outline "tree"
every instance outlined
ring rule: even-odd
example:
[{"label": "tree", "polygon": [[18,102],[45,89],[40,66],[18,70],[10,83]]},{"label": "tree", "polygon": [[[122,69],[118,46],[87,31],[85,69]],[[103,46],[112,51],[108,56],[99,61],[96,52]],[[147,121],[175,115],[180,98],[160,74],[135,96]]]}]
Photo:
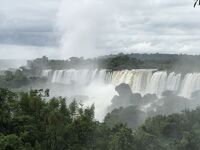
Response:
[{"label": "tree", "polygon": [[200,0],[195,0],[194,7],[196,7],[196,5],[200,5]]},{"label": "tree", "polygon": [[14,134],[9,134],[11,135],[3,136],[4,135],[0,136],[0,149],[3,150],[21,150],[25,149],[23,147],[23,143],[19,137]]},{"label": "tree", "polygon": [[134,142],[134,137],[132,131],[132,130],[121,124],[117,125],[112,129],[112,133],[110,137],[109,144],[109,150],[136,150],[136,146]]},{"label": "tree", "polygon": [[0,133],[7,133],[7,129],[9,129],[11,120],[12,120],[12,114],[15,113],[15,112],[17,108],[16,101],[15,103],[16,98],[16,94],[5,89],[0,89]]},{"label": "tree", "polygon": [[188,132],[184,132],[183,135],[183,136],[179,143],[177,147],[177,150],[199,150],[200,148],[200,146],[199,148],[200,144],[198,138],[192,133]]}]

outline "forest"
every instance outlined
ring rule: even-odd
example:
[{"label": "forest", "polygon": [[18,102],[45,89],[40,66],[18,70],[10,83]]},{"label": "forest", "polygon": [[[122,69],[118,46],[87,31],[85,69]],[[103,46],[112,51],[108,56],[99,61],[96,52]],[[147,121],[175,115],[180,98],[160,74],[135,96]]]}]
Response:
[{"label": "forest", "polygon": [[49,98],[47,93],[41,90],[32,90],[28,92],[14,92],[4,89],[0,89],[0,149],[3,150],[58,150],[78,150],[76,149],[85,150],[170,150],[196,150],[200,149],[200,121],[199,117],[200,113],[200,108],[191,111],[185,110],[181,113],[177,113],[166,116],[165,114],[147,118],[144,124],[134,128],[129,128],[126,124],[118,123],[110,127],[108,123],[96,121],[94,118],[94,106],[88,107],[84,107],[81,104],[74,101],[69,104],[66,103],[67,100],[61,97],[55,98]]},{"label": "forest", "polygon": [[112,71],[114,70],[118,70],[129,69],[127,70],[136,69],[150,69],[165,70],[179,72],[184,72],[182,73],[189,72],[199,71],[200,56],[198,55],[170,54],[158,54],[160,53],[152,54],[137,54],[139,53],[128,54],[118,53],[120,54],[113,55],[109,55],[101,56],[94,58],[72,57],[66,60],[59,60],[49,59],[45,56],[41,58],[36,58],[38,59],[28,61],[27,66],[27,67],[33,71],[30,73],[35,73],[43,69],[61,70],[64,69],[83,69],[87,68],[92,69],[96,68],[103,69],[107,69]]},{"label": "forest", "polygon": [[[51,93],[50,89],[37,89],[31,88],[35,85],[46,84],[48,79],[41,77],[41,71],[45,69],[88,69],[93,69],[97,67],[100,69],[116,70],[131,69],[138,69],[142,68],[163,70],[183,72],[189,72],[198,71],[199,56],[183,55],[157,54],[131,54],[127,55],[121,54],[117,55],[112,55],[104,56],[92,59],[87,59],[74,57],[67,60],[53,60],[43,57],[28,61],[27,65],[19,68],[14,71],[8,70],[0,75],[0,149],[3,150],[100,150],[200,150],[200,113],[199,102],[200,92],[198,91],[192,94],[192,99],[187,99],[176,95],[171,91],[165,91],[161,98],[154,94],[150,94],[142,95],[137,93],[133,93],[127,84],[122,84],[116,87],[118,94],[113,97],[110,106],[108,106],[108,112],[102,121],[95,119],[95,105],[86,106],[74,98],[72,102],[68,97],[54,97]],[[153,104],[149,109],[141,110],[149,103]],[[162,105],[156,102],[157,99]]]}]

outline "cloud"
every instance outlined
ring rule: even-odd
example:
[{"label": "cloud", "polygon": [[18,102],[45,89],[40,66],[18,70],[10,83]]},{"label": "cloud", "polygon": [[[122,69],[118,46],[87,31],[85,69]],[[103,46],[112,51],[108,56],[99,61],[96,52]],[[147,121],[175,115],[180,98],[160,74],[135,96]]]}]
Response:
[{"label": "cloud", "polygon": [[35,32],[31,31],[32,32],[18,31],[7,32],[9,31],[5,32],[1,32],[0,35],[0,43],[3,44],[19,45],[36,46],[42,46],[40,47],[47,46],[56,46],[58,45],[58,41],[57,37],[54,33],[50,32],[38,32],[40,31]]},{"label": "cloud", "polygon": [[67,57],[72,55],[89,57],[116,52],[149,52],[172,53],[198,53],[199,44],[200,40],[199,35],[199,25],[200,21],[198,17],[200,10],[192,7],[193,3],[186,0],[181,1],[167,0],[169,1],[153,0],[152,1],[146,0],[143,1],[129,0],[124,1],[120,0],[79,0],[75,1],[71,0],[62,0],[58,15],[57,26],[62,37],[60,42],[62,50],[61,55],[63,57]]},{"label": "cloud", "polygon": [[26,45],[41,46],[45,46],[56,45],[57,43],[57,37],[54,31],[54,23],[59,2],[60,1],[48,0],[42,0],[44,1],[36,0],[17,0],[19,1],[11,0],[0,0],[1,5],[0,6],[0,43],[3,44],[11,44]]},{"label": "cloud", "polygon": [[[47,49],[44,47],[52,47],[52,49],[59,45],[59,47],[54,52],[57,57],[62,58],[68,58],[72,56],[81,56],[90,57],[112,53],[127,52],[127,53],[138,52],[142,52],[150,53],[154,52],[167,53],[178,53],[199,54],[200,40],[200,32],[199,28],[200,20],[198,19],[200,11],[198,7],[194,9],[192,1],[185,0],[179,1],[169,0],[165,1],[161,0],[145,0],[141,1],[135,0],[58,0],[20,0],[16,1],[12,0],[0,0],[0,44],[10,46],[18,46],[18,49],[25,47],[37,48],[35,49]],[[1,46],[0,51],[4,51],[1,48],[5,46]],[[27,48],[27,51],[34,51]]]},{"label": "cloud", "polygon": [[57,48],[53,47],[44,47],[30,46],[14,45],[0,44],[0,59],[31,59],[38,58],[44,56],[49,56],[51,58],[58,58],[58,52]]}]

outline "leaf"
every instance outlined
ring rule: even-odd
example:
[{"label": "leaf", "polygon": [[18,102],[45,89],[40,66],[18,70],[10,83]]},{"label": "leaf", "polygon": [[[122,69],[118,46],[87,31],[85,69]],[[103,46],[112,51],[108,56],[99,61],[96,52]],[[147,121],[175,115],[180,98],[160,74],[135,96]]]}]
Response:
[{"label": "leaf", "polygon": [[200,1],[198,0],[196,0],[195,4],[194,2],[194,7],[196,7],[198,1],[199,1],[199,5],[200,5]]}]

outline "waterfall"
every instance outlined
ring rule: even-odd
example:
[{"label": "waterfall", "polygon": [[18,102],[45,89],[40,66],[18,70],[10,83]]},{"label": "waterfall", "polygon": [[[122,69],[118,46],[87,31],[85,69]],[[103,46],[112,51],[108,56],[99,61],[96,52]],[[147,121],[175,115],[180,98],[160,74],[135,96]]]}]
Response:
[{"label": "waterfall", "polygon": [[49,77],[52,72],[52,70],[43,70],[42,73],[42,77],[48,77],[49,79]]},{"label": "waterfall", "polygon": [[112,84],[116,86],[122,83],[124,83],[129,84],[133,92],[136,93],[146,94],[148,93],[160,95],[165,91],[168,90],[174,91],[176,92],[178,90],[181,78],[181,74],[177,74],[173,72],[168,75],[167,72],[164,71],[160,72],[162,71],[155,72],[155,70],[147,70],[149,69],[143,70],[140,69],[136,70],[128,70],[118,71],[114,71],[112,77]]},{"label": "waterfall", "polygon": [[146,93],[149,93],[154,94],[154,93],[158,95],[161,95],[164,90],[165,90],[167,78],[167,73],[165,72],[155,72],[152,76],[149,83],[147,87]]},{"label": "waterfall", "polygon": [[180,84],[181,78],[181,74],[177,74],[173,72],[171,72],[168,76],[167,72],[162,71],[164,72],[158,71],[160,72],[155,72],[152,76],[150,81],[147,87],[146,93],[148,93],[160,95],[165,91],[168,90],[172,91],[177,92]]},{"label": "waterfall", "polygon": [[170,73],[167,79],[166,90],[175,91],[177,91],[179,89],[181,78],[181,74],[177,74],[173,72],[171,73]]},{"label": "waterfall", "polygon": [[56,71],[50,70],[44,70],[42,74],[42,76],[46,76],[52,83],[69,84],[87,85],[91,83],[92,82],[96,81],[101,82],[105,82],[107,77],[106,77],[107,75],[106,70],[97,70],[99,69],[91,70],[86,69],[80,70],[70,69],[68,70],[54,70]]},{"label": "waterfall", "polygon": [[200,73],[190,73],[186,74],[181,84],[180,92],[179,95],[185,97],[189,98],[193,92],[200,90]]},{"label": "waterfall", "polygon": [[152,74],[153,70],[143,70],[137,69],[139,70],[130,70],[118,71],[114,71],[111,78],[112,81],[110,82],[115,86],[116,86],[122,83],[124,83],[129,84],[131,88],[134,93],[145,93],[146,87],[150,81]]},{"label": "waterfall", "polygon": [[144,69],[126,70],[109,72],[106,70],[100,70],[96,69],[94,70],[84,69],[80,70],[70,69],[68,70],[45,70],[42,72],[42,76],[46,76],[52,83],[69,84],[84,85],[89,85],[95,82],[112,85],[114,89],[114,87],[122,83],[129,84],[134,94],[135,93],[139,93],[143,95],[148,93],[155,94],[161,96],[164,91],[169,90],[183,97],[190,98],[192,93],[200,89],[200,73],[189,73],[185,75],[175,73],[175,72],[168,73],[165,71],[157,71],[154,69]]}]

